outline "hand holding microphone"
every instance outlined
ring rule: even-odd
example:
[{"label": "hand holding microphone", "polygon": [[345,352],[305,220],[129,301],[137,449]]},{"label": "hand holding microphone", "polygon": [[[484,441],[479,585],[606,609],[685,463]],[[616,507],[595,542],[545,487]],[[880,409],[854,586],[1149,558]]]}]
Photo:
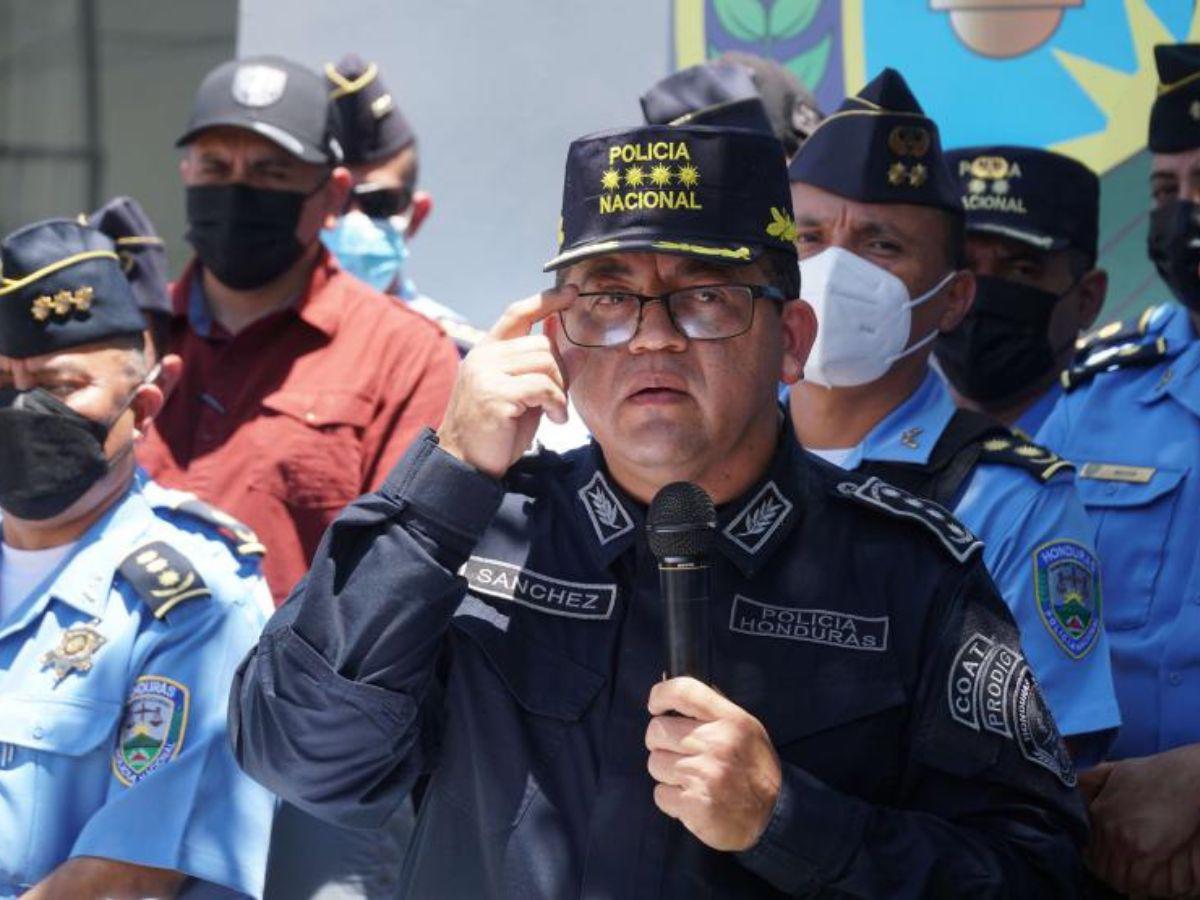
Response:
[{"label": "hand holding microphone", "polygon": [[652,501],[646,521],[650,548],[659,563],[661,589],[664,605],[665,667],[667,679],[652,687],[648,705],[652,717],[646,733],[649,772],[655,780],[654,801],[660,810],[679,821],[704,844],[719,851],[742,851],[754,845],[766,828],[778,798],[782,776],[779,760],[762,723],[711,687],[709,569],[708,560],[716,539],[716,516],[711,498],[697,485],[681,481],[662,488]]}]

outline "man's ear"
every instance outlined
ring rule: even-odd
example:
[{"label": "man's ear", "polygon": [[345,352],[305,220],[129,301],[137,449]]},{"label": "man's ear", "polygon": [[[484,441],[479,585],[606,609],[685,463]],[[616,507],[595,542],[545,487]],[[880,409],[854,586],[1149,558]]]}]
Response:
[{"label": "man's ear", "polygon": [[784,383],[790,385],[799,381],[803,376],[804,367],[816,337],[818,325],[815,314],[811,306],[805,301],[797,299],[785,303],[781,310],[781,329],[784,343],[780,379]]},{"label": "man's ear", "polygon": [[348,169],[342,166],[337,166],[331,172],[328,181],[324,188],[326,195],[326,206],[323,221],[323,227],[328,229],[336,227],[337,219],[345,209],[353,181],[352,177]]},{"label": "man's ear", "polygon": [[415,235],[432,210],[433,202],[430,194],[423,191],[415,191],[411,203],[411,215],[405,235],[406,239],[412,239]]},{"label": "man's ear", "polygon": [[1108,277],[1106,270],[1097,268],[1090,271],[1081,278],[1076,288],[1079,330],[1084,333],[1093,326],[1098,318],[1103,307],[1107,295]]},{"label": "man's ear", "polygon": [[974,272],[968,269],[960,269],[943,289],[946,304],[938,321],[939,332],[947,333],[957,328],[969,311],[974,300],[976,289],[976,281]]}]

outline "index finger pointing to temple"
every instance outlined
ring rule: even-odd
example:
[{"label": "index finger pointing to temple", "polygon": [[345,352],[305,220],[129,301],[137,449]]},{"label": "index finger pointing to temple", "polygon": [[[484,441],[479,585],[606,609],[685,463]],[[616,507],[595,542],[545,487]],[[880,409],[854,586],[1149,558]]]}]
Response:
[{"label": "index finger pointing to temple", "polygon": [[487,340],[498,341],[507,340],[528,335],[537,323],[566,308],[574,301],[577,295],[577,289],[572,284],[550,289],[512,304],[504,312],[487,334]]}]

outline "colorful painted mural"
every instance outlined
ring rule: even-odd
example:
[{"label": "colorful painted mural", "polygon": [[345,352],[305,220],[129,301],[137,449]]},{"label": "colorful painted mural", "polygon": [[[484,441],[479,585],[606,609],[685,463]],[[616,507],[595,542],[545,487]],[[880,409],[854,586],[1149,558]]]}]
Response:
[{"label": "colorful painted mural", "polygon": [[1048,147],[1082,160],[1103,176],[1101,257],[1112,278],[1106,317],[1122,316],[1162,299],[1166,293],[1145,258],[1148,159],[1144,149],[1149,111],[1157,83],[1152,48],[1157,43],[1200,39],[1200,10],[1194,0],[672,0],[673,63],[679,69],[734,48],[771,57],[788,67],[813,91],[824,110],[832,109],[886,65],[902,71],[929,114],[938,121],[946,147],[1002,142]]}]

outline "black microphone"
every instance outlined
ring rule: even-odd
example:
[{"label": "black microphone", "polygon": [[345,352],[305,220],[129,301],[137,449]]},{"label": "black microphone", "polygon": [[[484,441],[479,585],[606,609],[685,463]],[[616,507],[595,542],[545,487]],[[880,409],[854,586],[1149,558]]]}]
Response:
[{"label": "black microphone", "polygon": [[690,676],[706,683],[710,681],[709,622],[709,575],[708,558],[715,541],[716,516],[713,501],[703,489],[691,482],[675,482],[662,488],[651,501],[646,524],[649,546],[659,565],[660,587],[665,613],[665,652],[667,677]]}]

